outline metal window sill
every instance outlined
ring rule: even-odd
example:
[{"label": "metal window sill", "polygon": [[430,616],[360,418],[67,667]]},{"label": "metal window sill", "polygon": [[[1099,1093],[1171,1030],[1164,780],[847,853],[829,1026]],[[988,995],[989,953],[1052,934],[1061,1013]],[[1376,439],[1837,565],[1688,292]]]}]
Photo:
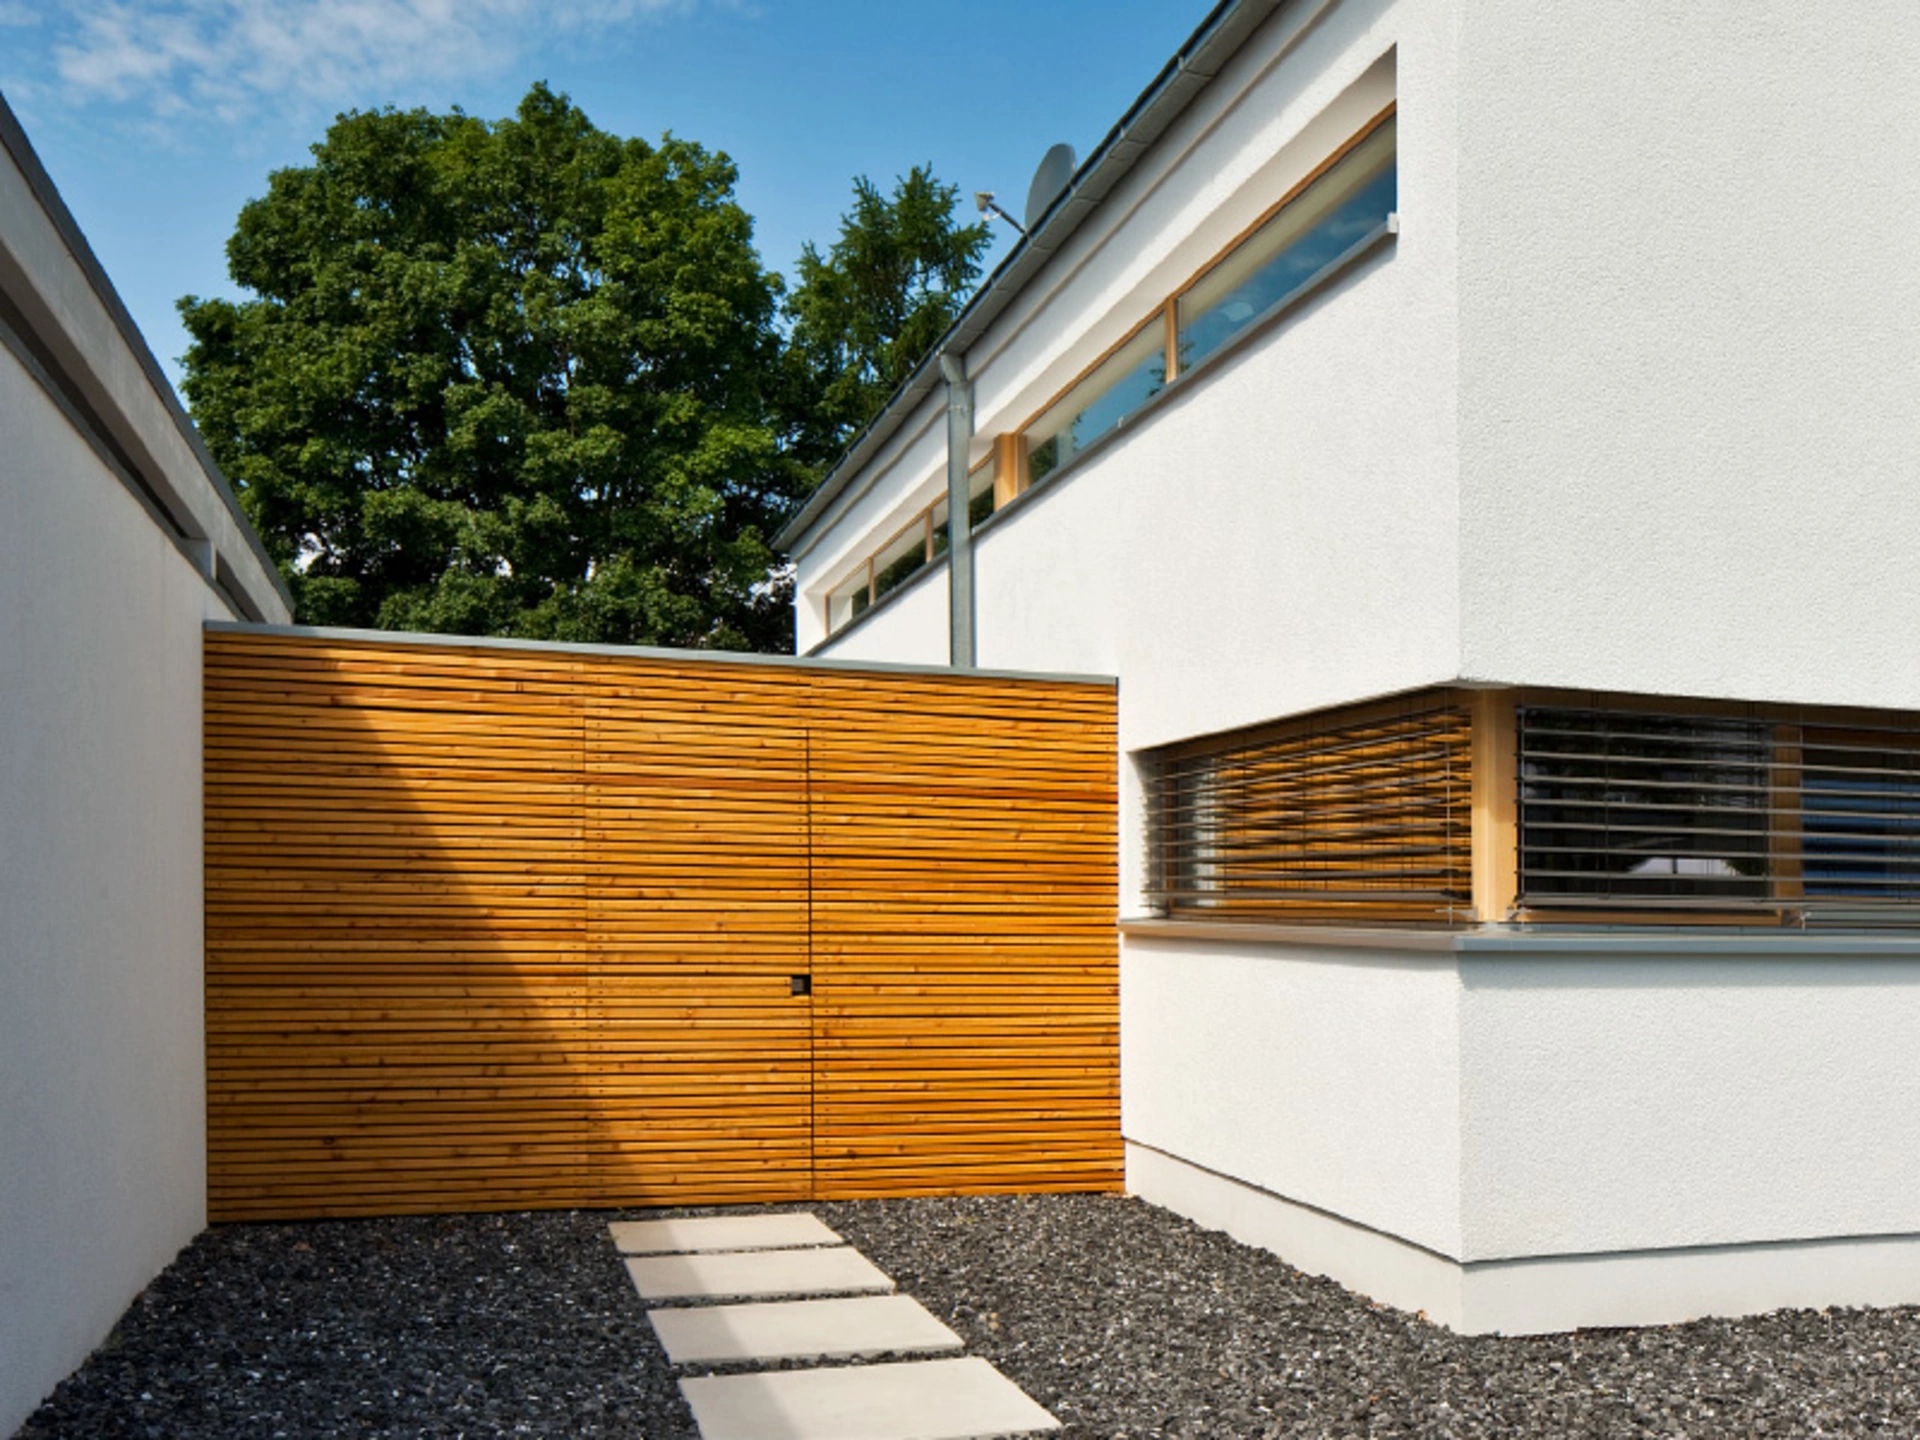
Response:
[{"label": "metal window sill", "polygon": [[1920,935],[1852,932],[1782,932],[1777,929],[1720,930],[1713,932],[1635,928],[1562,930],[1516,926],[1473,926],[1463,929],[1370,927],[1284,923],[1267,924],[1171,920],[1150,917],[1121,920],[1120,934],[1134,940],[1200,940],[1231,945],[1372,949],[1485,955],[1524,954],[1696,957],[1730,956],[1920,959]]}]

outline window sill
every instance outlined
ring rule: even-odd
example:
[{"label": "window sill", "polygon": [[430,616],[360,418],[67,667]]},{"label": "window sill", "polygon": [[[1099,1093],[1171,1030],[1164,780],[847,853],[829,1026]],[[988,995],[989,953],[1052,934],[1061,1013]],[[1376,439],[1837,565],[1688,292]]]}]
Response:
[{"label": "window sill", "polygon": [[1920,959],[1920,934],[1783,932],[1776,928],[1702,932],[1671,929],[1583,927],[1577,930],[1477,925],[1461,929],[1368,927],[1277,923],[1267,924],[1170,920],[1147,916],[1119,922],[1121,935],[1134,940],[1200,940],[1231,945],[1367,949],[1490,955],[1605,955],[1619,958],[1814,957],[1825,959]]},{"label": "window sill", "polygon": [[1452,951],[1461,933],[1440,927],[1380,927],[1277,922],[1272,924],[1174,920],[1153,917],[1120,920],[1119,930],[1126,939],[1155,940],[1200,940],[1230,944],[1389,949],[1423,951]]}]

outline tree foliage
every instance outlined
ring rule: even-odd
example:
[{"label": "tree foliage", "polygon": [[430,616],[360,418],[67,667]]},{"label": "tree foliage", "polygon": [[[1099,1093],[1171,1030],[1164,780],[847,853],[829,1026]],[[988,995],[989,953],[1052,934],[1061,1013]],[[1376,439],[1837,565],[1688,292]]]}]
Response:
[{"label": "tree foliage", "polygon": [[536,85],[509,121],[391,110],[343,114],[313,149],[313,164],[275,172],[265,196],[246,205],[228,248],[232,276],[254,299],[183,299],[180,308],[192,339],[184,383],[196,421],[291,584],[305,622],[608,642],[784,649],[791,628],[768,540],[804,481],[774,414],[784,371],[776,317],[781,282],[761,268],[728,158],[669,135],[656,145],[601,133],[565,98]]},{"label": "tree foliage", "polygon": [[926,166],[917,166],[897,182],[890,198],[865,176],[855,179],[853,209],[842,218],[840,235],[824,258],[810,242],[802,250],[786,312],[790,322],[789,405],[801,416],[793,441],[798,454],[819,463],[832,459],[857,430],[870,420],[952,324],[976,283],[991,233],[983,222],[960,226],[955,219],[956,187],[939,183]]}]

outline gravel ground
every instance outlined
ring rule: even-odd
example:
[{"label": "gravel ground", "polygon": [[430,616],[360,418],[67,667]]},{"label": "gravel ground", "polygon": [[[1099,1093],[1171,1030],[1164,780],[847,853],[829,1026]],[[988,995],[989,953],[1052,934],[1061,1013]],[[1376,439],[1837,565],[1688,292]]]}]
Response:
[{"label": "gravel ground", "polygon": [[[1111,1197],[1018,1197],[821,1204],[810,1207],[1061,1419],[1071,1440],[1142,1440],[1159,1437],[1832,1436],[1920,1434],[1920,1310],[1785,1312],[1753,1320],[1512,1340],[1460,1338],[1399,1313],[1374,1308],[1269,1256],[1134,1201]],[[133,1304],[105,1345],[26,1424],[20,1440],[138,1437],[565,1436],[695,1440],[672,1377],[605,1235],[607,1212],[552,1213],[221,1227],[202,1236]]]}]

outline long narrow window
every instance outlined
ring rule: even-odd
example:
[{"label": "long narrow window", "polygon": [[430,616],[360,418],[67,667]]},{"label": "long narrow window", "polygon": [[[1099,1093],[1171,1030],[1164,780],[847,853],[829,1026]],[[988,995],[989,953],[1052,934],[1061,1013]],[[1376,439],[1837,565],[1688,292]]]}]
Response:
[{"label": "long narrow window", "polygon": [[[949,549],[948,502],[944,495],[924,509],[876,551],[862,560],[853,573],[828,592],[826,607],[829,634],[839,630],[919,574]],[[992,456],[970,473],[970,525],[979,526],[995,509],[996,461]]]},{"label": "long narrow window", "polygon": [[1235,336],[1299,293],[1333,262],[1384,224],[1397,205],[1396,124],[1389,117],[1213,267],[1177,300],[1178,368],[1183,373],[1203,362]]},{"label": "long narrow window", "polygon": [[[1212,262],[1188,288],[1163,303],[1113,350],[1017,431],[1001,436],[992,461],[974,470],[969,519],[974,526],[1123,426],[1165,390],[1221,351],[1230,342],[1321,282],[1332,269],[1384,233],[1397,196],[1395,123],[1390,106],[1249,234]],[[895,535],[829,592],[826,605],[828,633],[839,630],[914,577],[949,548],[946,504],[943,498]]]},{"label": "long narrow window", "polygon": [[1104,435],[1122,426],[1130,415],[1166,387],[1168,376],[1164,326],[1151,321],[1026,428],[1030,484],[1043,478]]},{"label": "long narrow window", "polygon": [[1213,261],[1192,284],[1143,320],[1122,343],[1021,428],[1026,456],[1023,486],[1043,480],[1124,425],[1159,394],[1222,351],[1234,339],[1299,298],[1389,230],[1388,222],[1397,205],[1396,123],[1391,108],[1366,127],[1249,234]]},{"label": "long narrow window", "polygon": [[1148,755],[1149,899],[1172,917],[1440,921],[1465,918],[1471,904],[1471,765],[1468,709],[1453,692],[1436,692],[1404,701],[1341,710],[1166,748]]}]

